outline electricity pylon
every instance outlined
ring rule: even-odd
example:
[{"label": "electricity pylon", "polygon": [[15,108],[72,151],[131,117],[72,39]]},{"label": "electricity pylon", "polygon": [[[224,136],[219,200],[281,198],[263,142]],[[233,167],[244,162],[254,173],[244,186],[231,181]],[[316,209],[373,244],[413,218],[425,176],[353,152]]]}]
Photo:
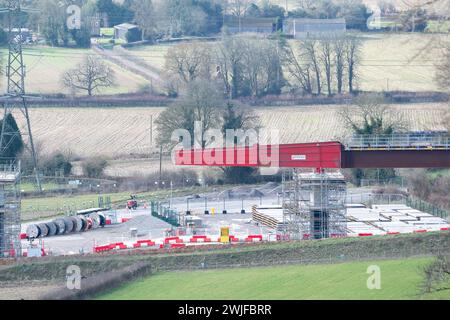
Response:
[{"label": "electricity pylon", "polygon": [[[21,7],[21,0],[7,0],[7,8],[0,9],[0,13],[6,13],[8,18],[8,30],[9,46],[8,63],[6,68],[7,84],[7,91],[5,96],[1,97],[3,104],[4,112],[2,125],[2,129],[0,137],[0,157],[4,154],[15,136],[20,137],[21,134],[20,129],[16,132],[6,132],[6,116],[11,113],[15,109],[19,110],[22,115],[25,119],[26,125],[25,132],[23,134],[28,136],[28,148],[31,153],[32,161],[38,190],[42,191],[37,164],[37,160],[35,148],[32,135],[31,126],[27,103],[27,97],[25,89],[25,66],[23,60],[22,44],[24,40],[22,33],[22,20],[24,12],[32,12],[32,10]],[[7,141],[6,136],[12,137]]]}]

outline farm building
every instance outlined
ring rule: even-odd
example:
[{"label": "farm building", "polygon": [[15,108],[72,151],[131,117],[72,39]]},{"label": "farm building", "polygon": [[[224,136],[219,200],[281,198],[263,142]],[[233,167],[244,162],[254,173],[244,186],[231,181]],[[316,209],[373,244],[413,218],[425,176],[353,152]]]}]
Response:
[{"label": "farm building", "polygon": [[114,26],[114,37],[117,41],[119,39],[127,42],[133,42],[140,41],[142,38],[142,33],[138,26],[133,24],[128,23],[124,23],[119,25]]},{"label": "farm building", "polygon": [[224,26],[230,34],[245,33],[258,33],[269,34],[273,33],[277,31],[277,19],[273,18],[243,17],[227,16],[224,20]]},{"label": "farm building", "polygon": [[288,19],[284,21],[283,26],[283,30],[286,35],[294,36],[292,37],[296,38],[305,38],[319,34],[342,33],[346,31],[346,20],[342,18],[343,19]]}]

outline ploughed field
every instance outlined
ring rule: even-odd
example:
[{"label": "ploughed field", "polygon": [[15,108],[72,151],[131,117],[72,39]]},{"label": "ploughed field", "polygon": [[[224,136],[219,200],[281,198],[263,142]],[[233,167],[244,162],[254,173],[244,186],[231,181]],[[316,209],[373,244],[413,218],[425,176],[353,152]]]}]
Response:
[{"label": "ploughed field", "polygon": [[[56,152],[68,152],[80,157],[107,156],[105,157],[125,159],[141,156],[147,157],[150,152],[155,150],[151,148],[151,117],[154,121],[165,107],[112,107],[110,108],[31,108],[30,113],[33,133],[39,152],[45,154]],[[338,115],[339,111],[344,105],[327,105],[323,106],[258,107],[254,107],[255,112],[261,117],[262,127],[269,130],[279,130],[280,143],[288,143],[335,140],[344,137],[348,134]],[[394,105],[395,109],[399,112],[410,130],[443,130],[442,120],[445,111],[449,108],[448,104],[436,103]],[[120,169],[132,172],[132,168],[127,168],[126,163],[120,162]],[[20,127],[24,127],[24,119],[17,114],[17,118]],[[154,124],[153,129],[153,141],[155,146],[156,128]]]}]

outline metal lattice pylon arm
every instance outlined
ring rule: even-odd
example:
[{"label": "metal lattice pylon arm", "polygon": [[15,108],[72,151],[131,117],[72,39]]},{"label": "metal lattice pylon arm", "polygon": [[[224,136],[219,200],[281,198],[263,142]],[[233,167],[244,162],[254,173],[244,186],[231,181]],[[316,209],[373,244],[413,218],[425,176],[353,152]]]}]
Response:
[{"label": "metal lattice pylon arm", "polygon": [[[7,3],[7,8],[0,9],[0,13],[6,13],[8,16],[8,29],[9,43],[8,64],[6,69],[7,83],[7,90],[6,95],[2,97],[4,110],[2,119],[6,120],[6,116],[10,113],[12,114],[14,109],[20,110],[21,114],[25,118],[26,126],[24,134],[28,135],[28,148],[30,149],[34,170],[36,177],[37,190],[42,191],[37,165],[37,161],[35,148],[32,134],[31,125],[26,98],[25,81],[25,66],[23,60],[22,42],[23,42],[21,19],[17,19],[25,11],[31,11],[22,9],[21,0],[9,0]],[[0,156],[4,154],[12,140],[12,138],[5,144],[6,136],[21,136],[21,132],[6,132],[6,121],[3,121],[0,139]]]}]

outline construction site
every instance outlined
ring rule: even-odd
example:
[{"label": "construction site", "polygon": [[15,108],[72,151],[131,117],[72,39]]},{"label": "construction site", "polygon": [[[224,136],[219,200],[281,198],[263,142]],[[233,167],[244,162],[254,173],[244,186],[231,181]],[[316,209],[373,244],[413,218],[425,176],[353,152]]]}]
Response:
[{"label": "construction site", "polygon": [[[376,137],[377,143],[367,141],[375,137],[365,137],[364,144],[351,142],[346,146],[339,143],[280,145],[280,167],[284,168],[281,183],[270,183],[255,187],[240,186],[221,191],[170,198],[164,201],[149,199],[128,201],[122,208],[94,208],[79,211],[73,216],[20,224],[20,196],[16,191],[21,178],[16,166],[4,167],[3,190],[13,190],[4,194],[3,235],[3,256],[15,257],[23,252],[24,256],[99,254],[119,250],[177,249],[201,245],[223,245],[258,242],[318,240],[327,238],[366,237],[410,233],[447,232],[450,226],[445,210],[426,212],[406,196],[399,194],[376,195],[371,189],[348,188],[347,183],[339,168],[356,165],[364,167],[446,167],[449,163],[449,136],[439,135],[434,136],[414,137]],[[175,155],[177,164],[186,166],[185,160],[199,152],[209,154],[211,150],[178,150]],[[378,161],[366,154],[378,155]],[[226,152],[230,150],[223,149],[215,152]]]},{"label": "construction site", "polygon": [[[376,129],[338,132],[335,139],[314,138],[315,124],[306,126],[313,133],[302,142],[298,134],[293,140],[300,143],[264,143],[244,137],[245,143],[238,146],[239,137],[232,137],[235,142],[214,147],[207,143],[204,123],[212,114],[200,114],[201,121],[194,121],[192,127],[185,120],[204,106],[202,100],[195,111],[184,110],[185,105],[178,104],[185,96],[180,92],[166,97],[153,92],[153,82],[150,84],[154,103],[164,100],[155,122],[152,113],[145,129],[126,140],[125,147],[115,145],[116,129],[110,129],[109,137],[98,139],[114,151],[109,159],[89,155],[95,152],[95,146],[81,156],[72,154],[68,145],[55,148],[70,154],[71,159],[62,165],[68,166],[48,169],[55,180],[67,181],[67,188],[53,192],[45,189],[41,140],[34,140],[37,135],[51,141],[42,128],[34,133],[30,102],[42,99],[58,104],[57,95],[62,94],[69,107],[79,106],[88,108],[94,99],[85,105],[81,98],[78,101],[74,90],[67,97],[61,93],[49,96],[29,95],[26,89],[27,69],[24,61],[23,47],[28,40],[22,17],[37,12],[22,5],[22,0],[6,0],[6,8],[0,10],[7,25],[6,93],[0,98],[3,116],[0,125],[0,288],[7,297],[12,287],[13,298],[89,298],[98,293],[96,290],[114,289],[115,279],[135,279],[138,275],[165,276],[172,271],[216,269],[224,275],[227,268],[240,272],[247,267],[353,263],[372,259],[424,258],[448,256],[450,216],[445,200],[433,198],[432,191],[449,185],[435,183],[434,189],[428,186],[420,199],[410,183],[380,185],[379,170],[391,170],[393,178],[400,170],[426,169],[427,177],[440,177],[450,169],[450,133],[445,130],[382,130],[383,120],[371,119]],[[238,107],[246,101],[254,108],[261,101],[258,88],[241,99],[234,98],[230,83],[226,78],[229,95],[222,111],[224,131],[230,117],[232,127],[247,115],[250,120],[254,114],[231,108],[234,101]],[[67,264],[83,267],[83,287],[98,276],[106,278],[98,281],[97,289],[78,295],[77,290],[68,292],[66,286]],[[122,177],[105,174],[109,161],[125,165],[127,161],[141,164],[152,158],[152,175],[145,176],[140,170]],[[348,95],[341,92],[343,83],[334,102],[330,78],[328,96],[302,93],[299,99],[311,99],[318,104],[345,101],[349,105],[360,99],[351,89]],[[194,136],[199,123],[201,130],[201,142],[196,141],[184,148],[173,147],[177,129]],[[124,63],[117,51],[105,53],[105,48],[97,44],[103,40],[116,46],[115,39],[103,39],[103,34],[88,40],[95,44],[94,54]],[[378,170],[377,184],[365,186],[357,170]],[[127,22],[111,28],[115,36],[117,32],[125,43],[130,35],[120,34],[138,27]],[[141,72],[146,80],[163,81],[162,75],[147,72],[142,61],[136,58],[131,66],[142,64]],[[170,143],[158,141],[171,135],[163,130],[169,122],[181,123],[190,128],[175,128]],[[57,133],[64,140],[68,135],[76,136],[72,142],[90,138],[95,133],[69,134],[62,129]],[[128,117],[127,110],[123,113],[123,121],[131,124],[124,134],[139,130],[132,127],[141,115]],[[112,101],[119,99],[121,104],[128,98],[120,95],[100,98],[107,107],[118,107]],[[28,295],[22,285],[29,279],[39,292]],[[166,110],[181,110],[183,113],[168,120]],[[431,101],[445,104],[446,95],[433,95]],[[163,157],[166,156],[174,171],[163,171]],[[277,65],[277,84],[282,82],[283,65]],[[64,204],[52,207],[45,203],[64,199]],[[210,79],[200,86],[200,92],[218,78]],[[63,116],[50,125],[55,127],[66,121]],[[94,124],[94,131],[103,129],[110,124]],[[129,47],[150,44],[143,39]],[[112,88],[113,73],[105,72]],[[216,66],[216,77],[222,76],[221,66]],[[225,102],[223,89],[214,88]],[[248,296],[256,299],[266,298],[250,292]],[[175,195],[172,180],[179,179]],[[285,101],[272,102],[277,109]],[[120,200],[111,201],[111,197],[121,194]],[[343,129],[345,119],[336,120]],[[101,186],[103,181],[109,188],[107,193]],[[33,203],[44,203],[45,211]],[[220,172],[221,178],[207,176]],[[243,181],[246,174],[255,180]],[[168,40],[171,44],[180,41],[178,38]],[[195,96],[191,100],[212,98]],[[233,179],[226,180],[234,168]],[[88,85],[89,98],[94,90]],[[144,86],[138,89],[143,92],[150,89]],[[27,189],[22,180],[27,175]],[[88,181],[82,189],[80,180]],[[69,203],[76,196],[80,202]],[[221,287],[211,280],[211,287]],[[122,55],[128,46],[119,49]],[[285,291],[280,296],[290,298]]]}]

